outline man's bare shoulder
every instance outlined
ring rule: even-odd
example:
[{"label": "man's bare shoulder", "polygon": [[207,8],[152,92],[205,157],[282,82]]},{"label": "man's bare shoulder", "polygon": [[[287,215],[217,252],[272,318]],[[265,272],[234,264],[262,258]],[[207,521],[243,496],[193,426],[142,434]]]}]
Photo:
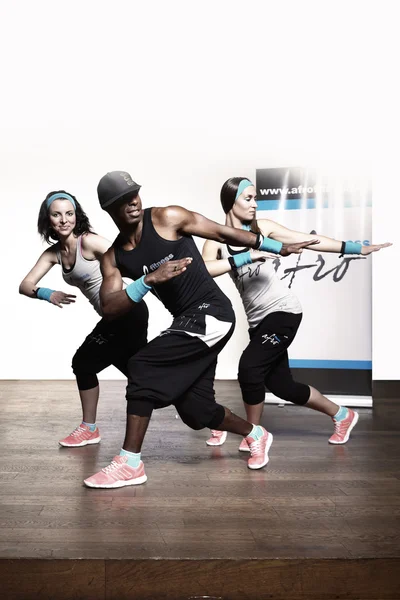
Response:
[{"label": "man's bare shoulder", "polygon": [[163,226],[174,225],[174,226],[178,225],[184,221],[191,212],[186,209],[177,205],[171,205],[166,207],[157,207],[152,209],[152,217],[153,221]]},{"label": "man's bare shoulder", "polygon": [[102,265],[105,266],[112,267],[116,267],[115,255],[115,251],[113,245],[108,248],[108,249],[103,255],[101,261]]}]

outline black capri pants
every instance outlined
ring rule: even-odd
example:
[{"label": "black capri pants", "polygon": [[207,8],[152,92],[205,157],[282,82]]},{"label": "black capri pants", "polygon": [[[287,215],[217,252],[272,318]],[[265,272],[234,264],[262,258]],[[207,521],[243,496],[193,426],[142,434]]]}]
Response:
[{"label": "black capri pants", "polygon": [[128,377],[128,360],[147,343],[148,313],[147,305],[143,301],[133,306],[130,312],[114,320],[101,319],[76,352],[72,361],[72,368],[77,380],[78,390],[92,389],[98,385],[97,374],[107,367],[113,365]]},{"label": "black capri pants", "polygon": [[266,316],[258,326],[249,330],[250,342],[240,358],[238,377],[244,402],[250,405],[260,404],[265,398],[265,386],[271,392],[278,397],[296,404],[302,405],[306,404],[310,396],[310,389],[308,385],[294,381],[289,365],[287,349],[294,339],[303,315],[285,312],[275,312]]}]

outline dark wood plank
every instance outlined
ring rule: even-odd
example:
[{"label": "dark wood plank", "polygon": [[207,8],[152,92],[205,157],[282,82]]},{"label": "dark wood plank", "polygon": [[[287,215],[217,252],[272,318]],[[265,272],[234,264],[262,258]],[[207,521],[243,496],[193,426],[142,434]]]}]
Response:
[{"label": "dark wood plank", "polygon": [[184,600],[205,596],[222,600],[269,600],[273,598],[281,600],[398,600],[400,585],[400,559],[324,560],[319,559],[293,560],[270,559],[248,560],[177,560],[172,558],[155,560],[19,560],[12,559],[0,560],[0,579],[2,586],[2,596],[8,600],[112,600]]},{"label": "dark wood plank", "polygon": [[328,600],[332,599],[365,600],[397,600],[400,580],[398,570],[399,560],[356,561],[337,560],[333,561],[301,560],[215,561],[160,561],[156,566],[146,561],[111,561],[106,564],[107,600],[125,600],[136,598],[143,600],[157,600],[163,598],[173,598],[177,600],[206,596],[216,597],[225,600],[269,600],[273,598],[283,600]]},{"label": "dark wood plank", "polygon": [[105,566],[104,561],[78,561],[66,560],[54,561],[32,560],[0,560],[0,570],[1,592],[2,598],[9,600],[70,600],[74,598],[84,600],[100,600],[105,598]]}]

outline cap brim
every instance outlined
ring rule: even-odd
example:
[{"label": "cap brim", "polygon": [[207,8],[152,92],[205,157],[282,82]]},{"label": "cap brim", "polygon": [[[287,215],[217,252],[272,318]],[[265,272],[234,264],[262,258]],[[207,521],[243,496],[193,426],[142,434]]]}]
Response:
[{"label": "cap brim", "polygon": [[139,186],[134,186],[128,191],[124,191],[110,199],[105,203],[101,205],[101,208],[104,209],[110,206],[125,196],[129,196],[135,193],[138,193],[141,188],[140,184]]}]

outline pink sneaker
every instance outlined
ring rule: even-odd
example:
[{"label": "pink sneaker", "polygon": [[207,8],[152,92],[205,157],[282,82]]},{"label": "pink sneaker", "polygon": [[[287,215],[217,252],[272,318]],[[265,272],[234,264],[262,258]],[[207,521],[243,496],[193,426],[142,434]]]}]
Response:
[{"label": "pink sneaker", "polygon": [[333,418],[335,429],[334,434],[329,438],[329,443],[334,444],[343,444],[347,442],[350,436],[352,430],[358,421],[360,415],[355,411],[348,409],[348,416],[344,419],[340,421],[335,421]]},{"label": "pink sneaker", "polygon": [[81,423],[72,433],[65,438],[59,441],[59,445],[66,447],[77,447],[84,446],[88,444],[95,444],[99,443],[101,439],[99,429],[97,428],[92,432],[88,426]]},{"label": "pink sneaker", "polygon": [[132,485],[138,485],[147,482],[147,478],[142,460],[137,468],[133,468],[127,464],[127,456],[118,456],[114,457],[110,464],[94,475],[84,480],[86,486],[94,488],[117,488]]},{"label": "pink sneaker", "polygon": [[270,448],[273,441],[273,437],[271,433],[267,432],[264,428],[262,428],[264,432],[262,438],[256,441],[252,437],[248,436],[245,438],[247,441],[251,455],[248,461],[248,468],[253,469],[259,469],[265,466],[269,461],[268,452]]},{"label": "pink sneaker", "polygon": [[246,438],[243,438],[239,446],[238,450],[242,452],[250,452],[250,449],[248,444]]},{"label": "pink sneaker", "polygon": [[227,436],[227,432],[225,431],[211,430],[211,436],[207,441],[206,439],[206,444],[210,446],[218,446],[223,445],[226,440]]}]

